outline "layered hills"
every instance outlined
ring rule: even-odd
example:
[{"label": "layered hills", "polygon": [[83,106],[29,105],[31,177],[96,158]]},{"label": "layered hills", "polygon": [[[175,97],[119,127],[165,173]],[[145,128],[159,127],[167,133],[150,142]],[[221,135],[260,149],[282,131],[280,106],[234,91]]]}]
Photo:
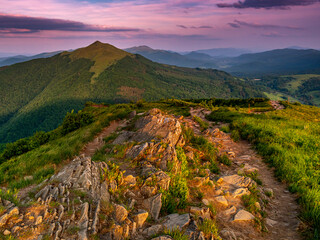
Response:
[{"label": "layered hills", "polygon": [[0,83],[1,87],[0,92],[1,99],[0,104],[0,143],[10,142],[32,134],[36,131],[42,130],[46,131],[56,128],[68,111],[81,109],[87,101],[114,103],[134,101],[139,99],[156,100],[163,98],[208,98],[212,97],[233,98],[239,98],[258,97],[263,95],[249,84],[232,76],[225,72],[209,69],[193,69],[164,65],[153,62],[139,55],[132,54],[100,42],[95,42],[89,46],[70,52],[64,52],[49,58],[37,59],[0,68]]}]

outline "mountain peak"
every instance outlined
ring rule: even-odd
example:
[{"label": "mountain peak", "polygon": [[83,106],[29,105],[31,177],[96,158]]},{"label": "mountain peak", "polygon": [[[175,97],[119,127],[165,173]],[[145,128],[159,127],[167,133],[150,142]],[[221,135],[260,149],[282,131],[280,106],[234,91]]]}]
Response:
[{"label": "mountain peak", "polygon": [[93,66],[91,67],[90,72],[93,72],[94,74],[91,79],[92,84],[94,81],[106,68],[115,63],[121,59],[131,54],[127,52],[117,48],[112,45],[98,41],[97,41],[86,47],[82,48],[80,48],[70,53],[68,53],[69,57],[73,60],[81,59],[82,58],[89,59],[94,62],[95,62]]}]

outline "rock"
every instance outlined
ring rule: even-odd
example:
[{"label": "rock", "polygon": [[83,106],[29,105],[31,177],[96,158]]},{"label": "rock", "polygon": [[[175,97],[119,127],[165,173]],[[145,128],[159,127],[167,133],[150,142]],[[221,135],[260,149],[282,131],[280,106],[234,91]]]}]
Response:
[{"label": "rock", "polygon": [[92,234],[96,234],[98,230],[97,228],[98,226],[99,221],[100,205],[100,201],[98,201],[96,209],[93,217],[92,228]]},{"label": "rock", "polygon": [[33,180],[33,176],[26,176],[25,175],[24,180],[29,181],[27,180],[32,181]]},{"label": "rock", "polygon": [[15,207],[13,208],[6,213],[0,217],[0,228],[5,225],[10,218],[15,215],[18,215],[19,213],[19,208],[17,207]]},{"label": "rock", "polygon": [[157,234],[161,231],[162,231],[163,227],[163,226],[159,224],[157,225],[152,225],[151,227],[147,228],[143,231],[143,234],[147,236],[148,237],[150,237]]},{"label": "rock", "polygon": [[156,182],[157,186],[161,189],[166,190],[168,189],[170,184],[170,180],[171,180],[169,175],[168,175],[162,171],[159,171],[155,173],[154,176],[156,178]]},{"label": "rock", "polygon": [[181,231],[183,227],[185,227],[188,223],[189,225],[190,220],[190,216],[191,215],[187,214],[180,215],[176,213],[177,214],[171,214],[165,217],[167,220],[163,224],[166,229],[171,230],[178,228],[179,228]]},{"label": "rock", "polygon": [[223,212],[224,215],[226,216],[230,216],[236,213],[236,209],[237,210],[235,206],[233,206]]},{"label": "rock", "polygon": [[134,132],[127,131],[123,131],[112,143],[114,145],[122,144],[129,141],[129,139],[133,136]]},{"label": "rock", "polygon": [[0,227],[3,227],[6,223],[10,217],[8,214],[5,214],[1,216],[0,219]]},{"label": "rock", "polygon": [[190,151],[185,154],[188,159],[193,160],[194,158],[194,152],[192,151]]},{"label": "rock", "polygon": [[236,173],[235,175],[231,175],[222,177],[219,179],[218,178],[218,183],[222,183],[224,182],[233,185],[237,187],[251,187],[254,182],[251,178],[237,175]]},{"label": "rock", "polygon": [[211,217],[210,210],[211,209],[207,208],[191,207],[190,209],[190,213],[196,216],[199,216],[205,219],[210,219]]},{"label": "rock", "polygon": [[240,210],[234,217],[234,221],[233,219],[234,223],[236,221],[250,221],[255,219],[255,217],[249,212],[245,210]]},{"label": "rock", "polygon": [[14,233],[18,232],[21,228],[20,226],[14,226],[12,229],[12,233]]},{"label": "rock", "polygon": [[145,144],[137,145],[134,146],[127,152],[126,157],[132,159],[132,160],[137,159],[140,155],[144,154],[144,152],[148,147],[148,143],[143,143]]},{"label": "rock", "polygon": [[[59,222],[57,223],[58,227],[58,228],[55,234],[54,240],[59,240],[60,239],[60,235],[63,229],[62,228],[61,224]],[[84,238],[79,237],[79,240],[86,240],[88,239]],[[79,235],[79,232],[78,233]]]},{"label": "rock", "polygon": [[43,217],[42,216],[38,216],[36,220],[35,225],[38,225],[42,223]]},{"label": "rock", "polygon": [[113,238],[111,239],[116,240],[122,240],[123,238],[123,227],[119,226],[121,225],[115,224],[114,224],[111,230],[112,236]]},{"label": "rock", "polygon": [[274,195],[273,189],[269,188],[265,188],[264,191],[265,195],[267,195],[269,197],[273,197]]},{"label": "rock", "polygon": [[48,235],[50,238],[53,234],[53,232],[55,228],[56,224],[53,222],[50,226],[48,230]]},{"label": "rock", "polygon": [[7,236],[11,234],[12,233],[8,230],[6,230],[2,233],[6,236]]},{"label": "rock", "polygon": [[136,185],[136,178],[134,176],[130,175],[129,175],[125,177],[124,180],[125,184],[129,186],[130,187],[132,187]]},{"label": "rock", "polygon": [[190,233],[189,238],[191,240],[206,240],[203,232],[202,231],[198,232],[200,231],[194,231]]},{"label": "rock", "polygon": [[146,220],[148,216],[149,215],[147,211],[143,210],[139,209],[141,210],[138,210],[138,213],[134,216],[134,220],[136,223],[138,228],[142,227],[142,226]]},{"label": "rock", "polygon": [[224,238],[222,239],[229,240],[237,240],[237,238],[235,234],[232,230],[226,229],[224,229],[220,231],[220,235]]},{"label": "rock", "polygon": [[207,199],[202,199],[202,203],[207,206],[211,205],[210,204],[210,201]]},{"label": "rock", "polygon": [[143,208],[145,208],[150,214],[153,219],[156,220],[158,219],[162,204],[161,200],[162,194],[163,193],[161,193],[149,198],[144,200],[142,204]]},{"label": "rock", "polygon": [[82,208],[80,218],[78,222],[79,229],[78,234],[79,240],[86,240],[88,239],[87,234],[87,232],[89,220],[88,214],[89,210],[89,205],[86,201],[82,206]]},{"label": "rock", "polygon": [[134,118],[137,114],[135,110],[131,112],[130,112],[128,116],[129,120],[130,119]]},{"label": "rock", "polygon": [[209,182],[210,179],[207,177],[196,177],[193,179],[194,187],[200,187],[204,184],[208,182]]},{"label": "rock", "polygon": [[227,199],[223,196],[218,196],[214,198],[215,200],[215,201],[224,206],[228,206],[229,205]]},{"label": "rock", "polygon": [[255,202],[255,204],[254,204],[256,208],[256,209],[261,210],[261,206],[259,202]]},{"label": "rock", "polygon": [[267,225],[271,226],[271,227],[277,224],[278,222],[268,218],[265,219]]},{"label": "rock", "polygon": [[176,145],[179,140],[182,131],[180,123],[178,120],[170,116],[164,116],[159,109],[151,109],[146,116],[142,117],[136,122],[135,126],[138,130],[132,138],[133,141],[142,142],[150,141],[153,139],[161,139],[165,143]]},{"label": "rock", "polygon": [[148,198],[152,196],[154,196],[157,191],[155,190],[157,190],[156,187],[153,186],[143,185],[140,190],[141,194],[146,197]]},{"label": "rock", "polygon": [[118,223],[122,223],[127,217],[128,216],[128,212],[123,206],[116,204],[114,204],[114,215],[115,219]]},{"label": "rock", "polygon": [[234,198],[244,196],[242,195],[246,195],[250,194],[250,192],[247,188],[239,188],[235,190],[232,194],[232,195]]},{"label": "rock", "polygon": [[173,239],[169,236],[158,236],[160,237],[152,238],[152,240],[171,240]]},{"label": "rock", "polygon": [[110,194],[108,190],[108,185],[106,181],[104,181],[101,185],[100,192],[101,190],[101,201],[103,201],[105,203],[109,203],[110,201]]}]

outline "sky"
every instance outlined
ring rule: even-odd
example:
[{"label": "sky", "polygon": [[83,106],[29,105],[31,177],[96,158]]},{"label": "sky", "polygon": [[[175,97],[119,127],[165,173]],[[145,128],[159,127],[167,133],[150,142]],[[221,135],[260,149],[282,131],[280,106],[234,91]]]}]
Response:
[{"label": "sky", "polygon": [[74,49],[88,45],[97,40],[108,43],[120,48],[145,45],[158,49],[166,49],[176,51],[188,51],[201,49],[230,47],[250,49],[254,51],[297,46],[320,49],[320,0],[167,0],[0,0],[0,53],[25,54],[62,50]]}]

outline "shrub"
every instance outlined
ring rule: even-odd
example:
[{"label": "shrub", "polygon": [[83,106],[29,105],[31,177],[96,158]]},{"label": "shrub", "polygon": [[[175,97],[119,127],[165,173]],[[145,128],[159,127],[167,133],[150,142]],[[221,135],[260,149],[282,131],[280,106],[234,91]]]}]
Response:
[{"label": "shrub", "polygon": [[62,132],[64,135],[75,130],[85,126],[88,125],[93,122],[93,117],[91,113],[79,111],[78,113],[74,113],[74,111],[70,112],[72,113],[67,113],[67,114],[63,121],[62,126]]}]

